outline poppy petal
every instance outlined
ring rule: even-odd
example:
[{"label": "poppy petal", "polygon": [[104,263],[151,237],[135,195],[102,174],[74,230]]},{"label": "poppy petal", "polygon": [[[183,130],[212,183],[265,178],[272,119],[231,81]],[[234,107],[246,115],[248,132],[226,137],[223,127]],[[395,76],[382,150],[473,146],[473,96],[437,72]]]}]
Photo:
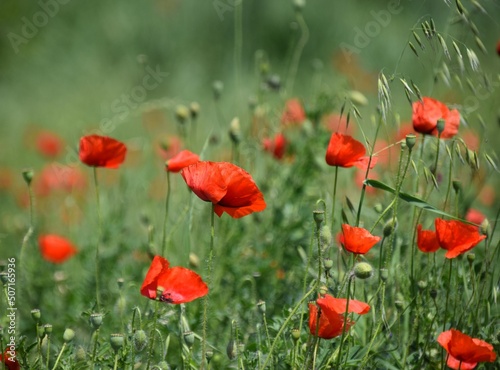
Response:
[{"label": "poppy petal", "polygon": [[52,234],[48,235],[40,235],[38,239],[41,253],[43,258],[48,261],[54,263],[59,264],[64,262],[78,252],[77,251],[76,247],[68,240],[58,235]]},{"label": "poppy petal", "polygon": [[199,162],[199,157],[197,154],[193,153],[188,150],[183,150],[173,157],[166,162],[166,170],[175,173],[180,172],[183,168],[195,163]]},{"label": "poppy petal", "polygon": [[170,303],[177,304],[189,302],[198,298],[202,297],[208,293],[208,288],[199,275],[189,269],[182,267],[169,268],[165,273],[160,274],[157,282],[158,286],[163,288],[163,292],[161,300]]},{"label": "poppy petal", "polygon": [[89,166],[96,167],[103,167],[113,169],[117,168],[124,162],[127,150],[126,146],[121,142],[110,137],[95,135],[90,135],[81,138],[80,140],[79,155],[81,162]]},{"label": "poppy petal", "polygon": [[141,287],[141,294],[151,299],[155,299],[157,292],[157,281],[158,277],[163,270],[169,269],[169,262],[164,258],[160,256],[155,256],[152,262]]},{"label": "poppy petal", "polygon": [[333,133],[330,139],[325,158],[328,165],[333,166],[345,167],[346,168],[354,166],[356,162],[364,156],[366,152],[364,145],[350,136],[337,133]]},{"label": "poppy petal", "polygon": [[476,226],[470,225],[456,220],[446,221],[436,217],[435,222],[436,236],[441,247],[447,250],[445,257],[448,258],[454,258],[466,252],[474,247],[482,240],[486,238],[486,235],[480,235]]},{"label": "poppy petal", "polygon": [[430,230],[422,230],[422,225],[419,224],[417,227],[417,245],[419,249],[423,252],[429,253],[437,251],[440,247],[435,232]]},{"label": "poppy petal", "polygon": [[214,203],[214,204],[220,201],[227,194],[227,184],[216,163],[203,161],[184,168],[181,173],[187,185],[200,199]]}]

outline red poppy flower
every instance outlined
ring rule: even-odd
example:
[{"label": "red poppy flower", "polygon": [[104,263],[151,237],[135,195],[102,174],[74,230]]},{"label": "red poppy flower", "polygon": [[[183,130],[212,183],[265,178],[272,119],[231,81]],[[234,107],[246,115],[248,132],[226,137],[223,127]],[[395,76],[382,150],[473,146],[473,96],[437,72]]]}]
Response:
[{"label": "red poppy flower", "polygon": [[81,162],[89,166],[96,167],[117,168],[124,162],[127,149],[125,145],[121,142],[109,137],[96,135],[81,137],[80,142],[79,155]]},{"label": "red poppy flower", "polygon": [[46,260],[53,263],[59,264],[64,262],[72,256],[78,252],[75,246],[71,242],[64,238],[58,235],[52,234],[47,235],[39,235],[39,244],[42,256]]},{"label": "red poppy flower", "polygon": [[6,348],[3,354],[0,353],[0,362],[4,363],[6,369],[9,370],[20,370],[20,365],[18,361],[17,360],[17,352],[15,351],[10,351],[10,347],[6,347]]},{"label": "red poppy flower", "polygon": [[419,249],[423,252],[427,253],[436,252],[440,246],[436,236],[436,232],[429,230],[422,230],[422,226],[420,223],[417,227],[417,245]]},{"label": "red poppy flower", "polygon": [[39,152],[43,155],[49,158],[54,158],[60,155],[62,151],[64,144],[62,140],[57,134],[48,131],[44,131],[39,133],[36,139],[36,147]]},{"label": "red poppy flower", "polygon": [[156,299],[158,288],[164,289],[160,300],[164,302],[175,304],[187,303],[201,297],[205,296],[208,292],[208,287],[198,274],[184,267],[169,267],[169,261],[160,256],[155,256],[150,266],[140,290],[141,294],[146,297],[152,299]]},{"label": "red poppy flower", "polygon": [[466,252],[474,247],[482,240],[487,237],[484,235],[480,235],[476,226],[471,225],[455,220],[447,221],[437,218],[435,220],[435,226],[437,239],[441,247],[447,250],[445,257],[448,258],[454,258]]},{"label": "red poppy flower", "polygon": [[199,157],[197,154],[193,153],[188,150],[183,150],[176,155],[170,159],[166,161],[166,170],[175,173],[180,172],[183,168],[195,163],[199,162]]},{"label": "red poppy flower", "polygon": [[258,212],[264,210],[266,206],[263,195],[253,180],[251,175],[236,165],[226,162],[216,162],[202,161],[187,167],[182,170],[182,175],[187,184],[196,195],[201,199],[205,201],[212,202],[215,206],[214,211],[220,217],[224,211],[234,218],[240,218],[254,212]]},{"label": "red poppy flower", "polygon": [[286,126],[294,124],[300,124],[306,119],[306,115],[304,110],[298,98],[293,98],[286,102],[285,110],[282,115],[281,120],[282,124]]},{"label": "red poppy flower", "polygon": [[283,134],[279,133],[273,138],[264,138],[262,143],[264,150],[272,154],[278,160],[283,158],[286,151],[287,142]]},{"label": "red poppy flower", "polygon": [[52,164],[45,166],[35,178],[34,183],[34,189],[36,194],[40,196],[46,196],[53,192],[61,191],[65,192],[80,191],[86,188],[87,182],[85,174],[79,169],[73,166],[66,166],[56,163],[52,163]]},{"label": "red poppy flower", "polygon": [[478,362],[492,362],[496,360],[496,355],[491,344],[479,339],[470,337],[454,329],[453,329],[440,333],[437,339],[438,343],[449,353],[447,364],[451,369],[474,369]]},{"label": "red poppy flower", "polygon": [[430,134],[438,137],[437,122],[440,118],[445,120],[445,126],[441,136],[442,139],[450,138],[457,134],[460,122],[460,113],[455,109],[450,111],[446,105],[439,101],[429,97],[423,97],[422,101],[413,102],[413,117],[412,115],[413,126],[416,131],[423,134]]},{"label": "red poppy flower", "polygon": [[[326,161],[329,166],[337,166],[347,168],[354,166],[367,170],[366,169],[368,165],[369,158],[365,156],[366,151],[364,145],[350,136],[337,133],[333,133],[328,146],[326,154]],[[373,168],[376,162],[376,158],[372,158],[370,168]]]},{"label": "red poppy flower", "polygon": [[[316,327],[318,311],[318,305],[321,309],[321,312],[319,320],[318,337],[325,339],[331,339],[342,334],[344,326],[344,317],[346,309],[347,301],[346,299],[335,298],[327,294],[324,297],[317,299],[316,303],[309,303],[309,326],[311,335],[316,335]],[[355,300],[349,300],[348,313],[367,314],[371,307],[366,303]],[[355,322],[348,320],[345,330],[347,331]]]},{"label": "red poppy flower", "polygon": [[483,222],[486,217],[486,216],[476,209],[470,208],[466,214],[465,217],[466,220],[472,223],[479,225]]},{"label": "red poppy flower", "polygon": [[358,254],[364,254],[368,252],[373,246],[381,240],[381,238],[377,236],[373,236],[369,231],[363,228],[357,227],[353,227],[347,224],[342,224],[342,234],[340,238],[341,243],[347,251]]}]

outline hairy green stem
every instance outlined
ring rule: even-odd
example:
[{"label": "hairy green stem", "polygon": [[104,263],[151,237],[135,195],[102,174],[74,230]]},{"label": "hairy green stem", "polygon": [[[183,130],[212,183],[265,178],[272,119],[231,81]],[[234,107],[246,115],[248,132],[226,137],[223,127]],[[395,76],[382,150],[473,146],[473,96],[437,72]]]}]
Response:
[{"label": "hairy green stem", "polygon": [[163,229],[162,235],[161,254],[163,256],[165,255],[166,241],[167,230],[168,220],[169,202],[170,198],[171,188],[170,175],[170,171],[167,170],[167,191],[165,205],[165,211]]}]

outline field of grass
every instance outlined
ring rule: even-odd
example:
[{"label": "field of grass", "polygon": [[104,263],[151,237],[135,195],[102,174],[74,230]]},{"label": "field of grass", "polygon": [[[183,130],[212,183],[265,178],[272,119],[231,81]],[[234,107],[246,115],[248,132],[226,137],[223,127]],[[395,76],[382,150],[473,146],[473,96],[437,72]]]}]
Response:
[{"label": "field of grass", "polygon": [[[0,266],[3,289],[0,302],[0,368],[13,369],[423,369],[498,369],[500,344],[500,276],[499,197],[500,51],[499,3],[491,0],[389,1],[331,1],[195,0],[101,1],[44,0],[0,3]],[[185,149],[199,156],[200,163],[180,162],[183,171],[167,170],[166,163]],[[88,144],[95,136],[116,139],[112,148]],[[168,260],[171,266],[153,274],[150,265],[160,269],[159,255]]]}]

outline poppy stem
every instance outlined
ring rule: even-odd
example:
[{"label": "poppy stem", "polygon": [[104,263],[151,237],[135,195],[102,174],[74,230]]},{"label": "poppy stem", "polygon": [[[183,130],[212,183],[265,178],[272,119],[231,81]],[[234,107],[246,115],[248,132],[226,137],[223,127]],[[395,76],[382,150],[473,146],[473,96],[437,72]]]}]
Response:
[{"label": "poppy stem", "polygon": [[[25,256],[24,258],[26,246],[31,238],[34,231],[34,197],[31,182],[28,182],[29,202],[29,210],[30,225],[24,237],[22,242],[21,247],[19,258],[19,262],[21,270],[21,286],[26,288],[29,292],[29,287],[27,283],[27,271],[28,269],[26,265]],[[26,294],[25,296],[30,296],[30,294]],[[6,300],[9,301],[9,299]]]},{"label": "poppy stem", "polygon": [[[446,330],[446,326],[448,309],[449,297],[449,293],[451,289],[451,285],[452,271],[453,258],[450,258],[448,282],[446,292],[446,299],[444,315],[443,322],[443,327],[442,331],[444,332]],[[444,349],[441,350],[444,351]]]},{"label": "poppy stem", "polygon": [[441,139],[440,141],[441,135],[441,133],[439,133],[437,138],[437,142],[436,146],[437,146],[436,152],[436,156],[434,164],[434,166],[431,170],[433,176],[434,182],[434,184],[436,188],[438,187],[437,182],[437,177],[436,179],[440,151],[440,147]]},{"label": "poppy stem", "polygon": [[100,204],[99,190],[97,172],[97,167],[93,166],[93,173],[94,183],[96,198],[96,202],[98,221],[98,233],[96,246],[95,261],[95,269],[96,291],[96,303],[97,309],[100,313],[100,295],[99,272],[99,252],[100,244],[102,236],[102,216]]},{"label": "poppy stem", "polygon": [[331,227],[332,235],[334,235],[334,230],[333,230],[335,219],[335,212],[336,194],[337,190],[338,170],[338,166],[335,166],[334,184],[333,191],[332,203],[331,222]]},{"label": "poppy stem", "polygon": [[164,222],[162,236],[162,245],[161,254],[163,257],[165,253],[166,243],[166,236],[167,232],[168,216],[169,204],[171,189],[170,177],[170,173],[167,169],[167,191],[165,205],[165,209]]},{"label": "poppy stem", "polygon": [[[215,234],[215,204],[212,203],[211,215],[210,238],[210,247],[208,259],[207,264],[207,276],[206,283],[210,293],[210,288],[211,284],[213,265],[212,267],[213,259],[213,254]],[[204,296],[203,303],[203,311],[202,334],[202,350],[201,365],[201,369],[205,369],[207,348],[207,320],[209,301],[209,293]]]},{"label": "poppy stem", "polygon": [[287,90],[289,93],[293,93],[293,89],[298,67],[303,50],[308,41],[309,37],[309,30],[306,23],[301,10],[296,10],[296,19],[301,31],[301,36],[297,44],[293,53],[289,71],[287,79]]},{"label": "poppy stem", "polygon": [[350,295],[350,289],[352,280],[354,275],[348,278],[347,294],[346,305],[346,309],[344,315],[344,319],[342,331],[342,335],[340,343],[338,356],[337,358],[336,369],[340,369],[340,364],[342,356],[343,345],[347,330],[346,331],[346,327],[348,323],[348,319]]},{"label": "poppy stem", "polygon": [[94,342],[93,351],[92,349],[91,365],[91,369],[93,370],[95,364],[94,364],[96,356],[97,350],[97,346],[99,335],[99,328],[96,328],[93,334]]},{"label": "poppy stem", "polygon": [[146,367],[146,370],[149,370],[151,361],[153,354],[156,327],[158,319],[159,310],[160,302],[158,297],[157,296],[155,303],[155,310],[153,316],[153,326],[150,333],[150,343],[148,351],[148,359]]},{"label": "poppy stem", "polygon": [[64,342],[62,347],[61,350],[60,350],[53,367],[52,370],[55,370],[57,367],[61,357],[66,347],[67,343],[65,342]]}]

